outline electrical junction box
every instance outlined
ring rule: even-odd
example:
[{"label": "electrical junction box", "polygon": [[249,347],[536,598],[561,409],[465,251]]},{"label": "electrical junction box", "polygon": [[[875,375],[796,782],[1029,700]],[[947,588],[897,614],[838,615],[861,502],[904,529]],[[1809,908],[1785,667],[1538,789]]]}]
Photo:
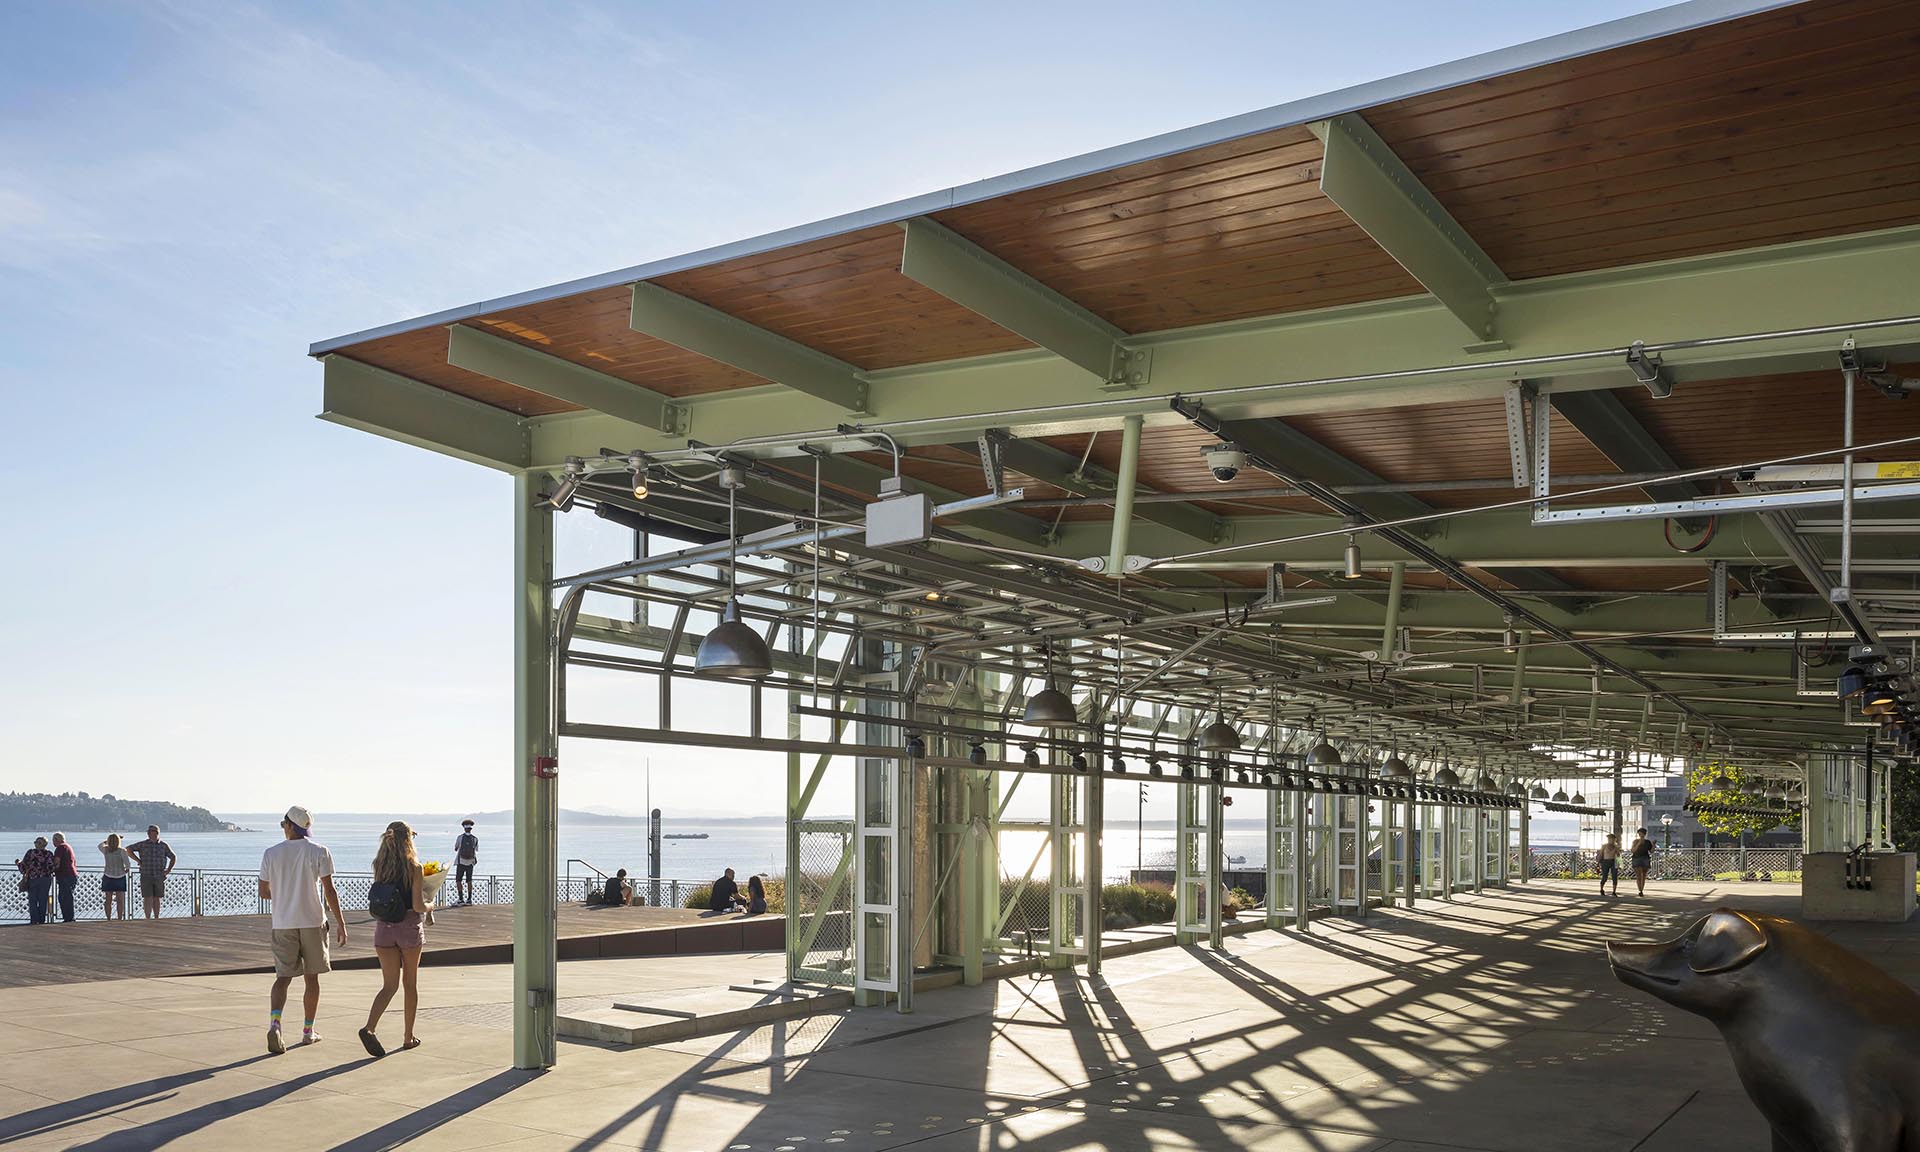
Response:
[{"label": "electrical junction box", "polygon": [[933,520],[933,504],[925,493],[913,493],[893,496],[868,504],[866,511],[866,544],[870,547],[884,547],[924,542],[930,539]]}]

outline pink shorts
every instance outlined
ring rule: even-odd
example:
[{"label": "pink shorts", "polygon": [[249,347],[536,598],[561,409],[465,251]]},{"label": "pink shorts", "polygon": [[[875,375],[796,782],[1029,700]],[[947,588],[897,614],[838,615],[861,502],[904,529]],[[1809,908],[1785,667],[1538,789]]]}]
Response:
[{"label": "pink shorts", "polygon": [[424,935],[421,917],[417,911],[409,910],[403,920],[395,923],[377,919],[374,924],[373,943],[374,948],[391,947],[405,949],[418,949],[424,947]]}]

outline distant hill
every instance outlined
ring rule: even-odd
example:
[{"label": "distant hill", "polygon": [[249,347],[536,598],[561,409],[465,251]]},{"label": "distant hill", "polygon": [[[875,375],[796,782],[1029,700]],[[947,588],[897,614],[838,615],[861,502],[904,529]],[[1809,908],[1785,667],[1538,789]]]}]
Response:
[{"label": "distant hill", "polygon": [[203,807],[179,805],[164,801],[121,799],[109,794],[96,797],[84,792],[53,794],[9,792],[0,795],[0,830],[42,833],[95,831],[142,835],[149,825],[157,824],[165,831],[227,831],[235,827]]}]

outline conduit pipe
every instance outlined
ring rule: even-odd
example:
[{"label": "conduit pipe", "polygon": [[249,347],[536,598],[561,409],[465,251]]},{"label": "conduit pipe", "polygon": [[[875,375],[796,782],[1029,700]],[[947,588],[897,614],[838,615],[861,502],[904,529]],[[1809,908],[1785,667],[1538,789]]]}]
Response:
[{"label": "conduit pipe", "polygon": [[1106,575],[1115,580],[1124,580],[1131,521],[1137,486],[1138,460],[1144,417],[1137,413],[1125,417],[1122,427],[1121,448],[1114,501],[1110,549]]}]

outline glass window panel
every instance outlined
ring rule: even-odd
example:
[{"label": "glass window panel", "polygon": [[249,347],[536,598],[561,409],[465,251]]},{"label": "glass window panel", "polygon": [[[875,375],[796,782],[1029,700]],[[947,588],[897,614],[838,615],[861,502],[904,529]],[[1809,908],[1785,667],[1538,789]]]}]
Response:
[{"label": "glass window panel", "polygon": [[862,902],[871,905],[890,904],[892,875],[891,858],[891,839],[883,836],[866,836],[863,848],[863,885]]}]

